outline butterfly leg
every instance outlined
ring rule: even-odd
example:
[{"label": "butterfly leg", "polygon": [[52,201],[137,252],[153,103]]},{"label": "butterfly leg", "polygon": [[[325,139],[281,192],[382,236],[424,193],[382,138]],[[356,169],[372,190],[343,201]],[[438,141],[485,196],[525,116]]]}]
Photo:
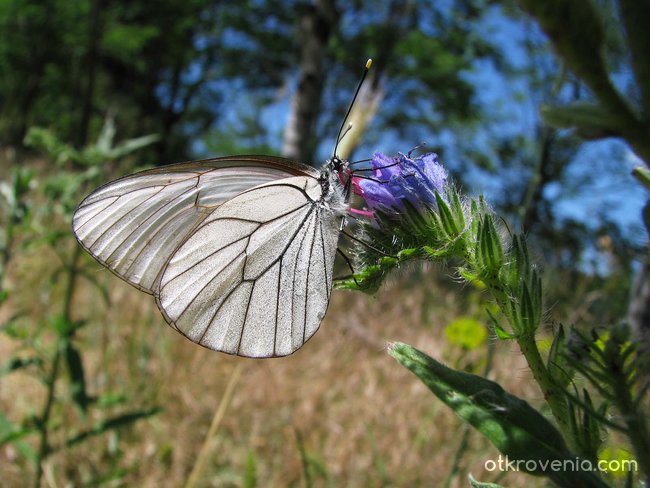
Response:
[{"label": "butterfly leg", "polygon": [[351,261],[347,255],[342,251],[338,248],[337,247],[337,252],[344,260],[349,268],[352,274],[348,275],[334,278],[334,280],[341,280],[343,279],[352,278],[354,282],[357,286],[361,287],[360,283],[357,280],[355,276],[356,273],[354,269]]},{"label": "butterfly leg", "polygon": [[360,239],[355,237],[344,230],[340,231],[347,237],[352,240],[371,249],[376,252],[384,256],[389,257],[395,257],[382,251],[370,244]]}]

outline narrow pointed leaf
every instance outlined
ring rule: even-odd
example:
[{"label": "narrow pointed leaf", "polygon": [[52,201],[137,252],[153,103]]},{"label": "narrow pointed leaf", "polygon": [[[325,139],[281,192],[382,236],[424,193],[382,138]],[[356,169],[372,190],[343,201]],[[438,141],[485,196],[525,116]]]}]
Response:
[{"label": "narrow pointed leaf", "polygon": [[600,105],[583,102],[577,102],[573,104],[560,107],[542,107],[541,114],[545,122],[549,125],[555,128],[567,128],[576,129],[579,135],[585,139],[593,139],[617,136],[618,134],[616,118],[611,115],[609,111]]},{"label": "narrow pointed leaf", "polygon": [[0,366],[0,376],[10,373],[14,371],[28,367],[32,365],[38,365],[42,364],[42,359],[38,357],[15,357],[10,359],[6,362]]},{"label": "narrow pointed leaf", "polygon": [[470,473],[469,478],[468,476],[471,488],[504,488],[503,486],[495,483],[483,482],[477,481]]},{"label": "narrow pointed leaf", "polygon": [[81,432],[69,438],[65,441],[64,446],[68,448],[96,435],[100,435],[107,431],[128,426],[139,420],[155,415],[162,410],[158,407],[154,407],[152,408],[130,412],[105,420],[99,423],[92,428]]},{"label": "narrow pointed leaf", "polygon": [[458,228],[453,215],[450,208],[443,198],[436,191],[436,200],[441,221],[447,235],[451,238],[455,238],[460,232]]},{"label": "narrow pointed leaf", "polygon": [[87,394],[85,379],[85,374],[81,357],[79,352],[70,341],[66,341],[65,354],[65,358],[71,381],[71,392],[73,401],[81,411],[85,413],[92,400]]},{"label": "narrow pointed leaf", "polygon": [[505,455],[511,460],[534,461],[534,463],[521,462],[520,469],[525,470],[527,465],[536,465],[536,470],[527,471],[532,474],[548,476],[560,486],[604,487],[608,486],[591,472],[554,470],[551,463],[561,463],[565,460],[575,460],[575,455],[569,451],[559,431],[540,413],[526,402],[508,393],[496,383],[479,376],[453,370],[436,361],[420,351],[401,342],[390,345],[389,353],[401,364],[410,370],[442,401],[486,437]]},{"label": "narrow pointed leaf", "polygon": [[569,384],[573,377],[573,370],[566,360],[564,355],[565,349],[565,342],[566,338],[563,325],[560,325],[555,335],[548,355],[547,366],[548,371],[551,376],[558,385],[564,388]]}]

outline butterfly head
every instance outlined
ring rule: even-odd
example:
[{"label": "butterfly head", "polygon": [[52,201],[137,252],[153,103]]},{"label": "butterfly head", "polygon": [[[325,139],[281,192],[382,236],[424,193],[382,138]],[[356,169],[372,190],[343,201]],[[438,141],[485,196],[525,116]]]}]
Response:
[{"label": "butterfly head", "polygon": [[352,171],[347,160],[342,159],[338,156],[335,156],[326,162],[321,171],[320,179],[322,184],[326,188],[333,185],[336,186],[341,186],[345,187],[350,179]]}]

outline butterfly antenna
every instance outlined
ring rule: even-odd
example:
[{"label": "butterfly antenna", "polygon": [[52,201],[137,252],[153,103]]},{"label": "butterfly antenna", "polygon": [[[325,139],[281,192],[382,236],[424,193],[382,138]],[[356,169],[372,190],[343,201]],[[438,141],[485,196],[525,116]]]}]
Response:
[{"label": "butterfly antenna", "polygon": [[349,106],[340,128],[337,135],[333,156],[334,159],[337,154],[337,150],[339,143],[344,136],[348,133],[352,126],[351,127],[351,123],[344,132],[343,132],[347,119],[349,116],[353,107],[357,97],[366,77],[369,70],[372,65],[372,59],[368,59],[365,66],[364,70],[353,97],[352,101]]}]

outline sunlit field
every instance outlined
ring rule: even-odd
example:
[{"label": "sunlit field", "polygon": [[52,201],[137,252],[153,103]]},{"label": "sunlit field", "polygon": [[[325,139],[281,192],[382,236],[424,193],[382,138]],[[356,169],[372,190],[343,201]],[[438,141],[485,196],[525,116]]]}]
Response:
[{"label": "sunlit field", "polygon": [[[375,296],[336,290],[326,317],[317,334],[300,351],[286,358],[254,360],[213,352],[191,343],[167,325],[149,295],[139,292],[84,255],[80,262],[89,278],[78,276],[73,299],[72,319],[87,321],[73,340],[82,356],[88,397],[99,398],[107,407],[84,414],[71,400],[71,384],[63,364],[54,394],[59,400],[52,414],[57,420],[49,434],[51,446],[61,446],[71,437],[125,411],[159,409],[155,414],[123,427],[101,432],[50,456],[45,460],[43,478],[46,486],[107,484],[111,486],[182,486],[188,481],[202,450],[207,461],[198,475],[198,486],[442,486],[465,486],[468,472],[483,480],[496,479],[500,474],[485,472],[484,461],[497,458],[499,452],[477,434],[470,431],[409,372],[397,364],[385,351],[389,341],[402,341],[413,345],[453,367],[476,372],[485,371],[489,345],[495,349],[489,375],[508,390],[536,404],[541,398],[517,349],[506,342],[484,341],[471,351],[450,342],[443,330],[459,316],[485,320],[486,297],[479,291],[458,285],[444,268],[411,266],[397,273]],[[21,252],[10,263],[6,280],[13,289],[9,300],[2,306],[0,319],[6,323],[13,317],[23,322],[17,338],[0,335],[0,358],[28,358],[39,348],[51,359],[56,338],[51,325],[63,302],[63,276],[51,274],[58,265],[58,252],[71,252],[77,245],[67,223],[59,219],[39,221],[42,210],[34,209],[36,224],[66,234],[59,249],[27,241],[17,243]],[[46,388],[28,368],[3,377],[0,393],[0,410],[13,424],[24,424],[41,411],[47,399]],[[17,443],[2,446],[0,468],[2,486],[26,486],[34,477],[31,461],[22,446],[38,450],[38,437],[34,432]],[[222,416],[213,440],[206,445],[206,435],[219,408]],[[43,160],[32,160],[29,164],[35,171],[50,172]],[[26,347],[21,336],[39,335],[34,345]],[[509,473],[502,480],[515,484],[525,477]],[[229,382],[233,385],[230,395],[225,395]]]},{"label": "sunlit field", "polygon": [[[442,330],[458,316],[483,317],[485,304],[478,293],[453,283],[443,268],[405,269],[374,297],[352,292],[336,291],[320,331],[301,349],[291,357],[261,360],[239,358],[209,351],[188,341],[165,324],[151,297],[134,289],[88,258],[83,261],[85,268],[109,293],[104,297],[81,276],[75,291],[73,319],[88,321],[74,340],[82,354],[89,396],[122,396],[118,405],[101,410],[103,419],[127,409],[160,408],[160,412],[126,427],[112,430],[50,455],[44,466],[45,486],[63,486],[71,480],[76,487],[105,481],[110,486],[182,486],[188,479],[201,449],[208,451],[199,486],[441,486],[466,486],[468,473],[487,481],[499,475],[485,471],[484,461],[497,458],[499,452],[476,433],[469,433],[466,447],[458,454],[465,430],[461,422],[412,375],[385,353],[388,341],[405,341],[454,367],[479,372],[485,367],[488,342],[471,351],[450,343]],[[11,264],[9,275],[14,291],[2,310],[2,321],[19,312],[27,314],[25,334],[33,334],[36,324],[48,322],[48,310],[55,310],[63,292],[60,277],[50,276],[49,268],[58,256],[46,246],[28,248]],[[17,424],[40,410],[46,399],[44,386],[27,372],[16,372],[3,378],[0,393],[0,411]],[[493,343],[496,352],[489,378],[497,379],[506,389],[539,405],[540,394],[530,379],[520,354],[506,342]],[[33,467],[14,444],[7,444],[1,450],[0,475],[3,486],[24,486],[33,477]],[[54,413],[61,421],[51,432],[50,442],[56,447],[77,431],[89,428],[102,420],[96,413],[86,418],[68,401]],[[0,339],[0,356],[30,355],[30,349],[2,335]],[[212,443],[205,447],[206,435],[219,406],[227,408]],[[71,384],[65,378],[57,383],[56,396],[65,400]],[[38,340],[39,347],[51,348],[54,334],[45,330]],[[525,478],[510,474],[503,479],[515,486]],[[23,442],[36,449],[36,435],[25,436]],[[235,378],[231,397],[224,400],[225,387]],[[55,223],[65,232],[64,222]],[[71,236],[66,245],[76,245]]]}]

